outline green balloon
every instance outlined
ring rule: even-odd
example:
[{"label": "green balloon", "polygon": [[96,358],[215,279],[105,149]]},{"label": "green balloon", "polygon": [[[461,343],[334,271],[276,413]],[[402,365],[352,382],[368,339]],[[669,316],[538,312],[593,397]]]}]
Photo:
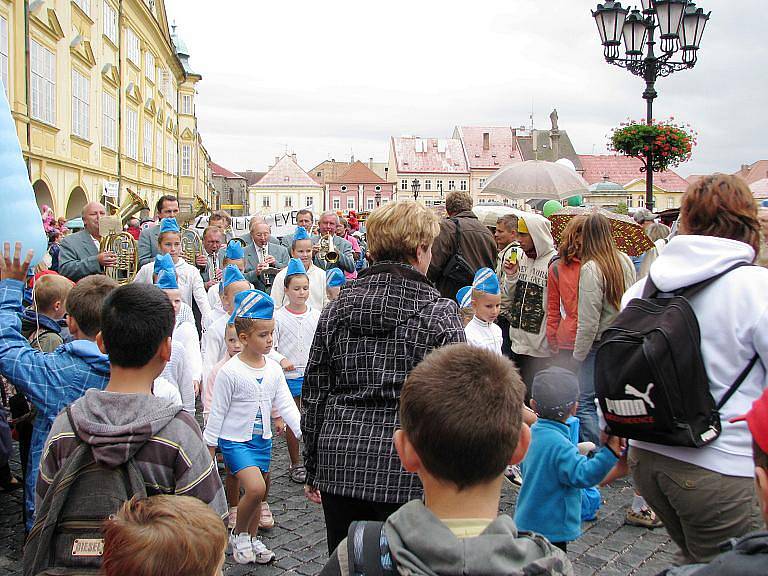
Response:
[{"label": "green balloon", "polygon": [[583,200],[582,196],[578,195],[569,198],[567,204],[571,207],[579,207],[583,202]]},{"label": "green balloon", "polygon": [[559,201],[555,200],[548,200],[543,206],[542,210],[545,217],[548,217],[555,213],[563,208],[563,205]]}]

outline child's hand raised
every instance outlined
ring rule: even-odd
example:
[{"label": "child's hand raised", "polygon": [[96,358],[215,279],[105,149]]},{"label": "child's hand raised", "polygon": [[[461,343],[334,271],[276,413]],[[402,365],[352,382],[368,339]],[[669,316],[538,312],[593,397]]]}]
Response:
[{"label": "child's hand raised", "polygon": [[20,261],[20,253],[22,249],[21,242],[15,242],[13,258],[11,260],[10,251],[10,243],[5,241],[3,249],[3,257],[0,261],[0,279],[4,280],[11,279],[22,281],[26,279],[27,274],[34,252],[35,251],[29,249],[23,262]]}]

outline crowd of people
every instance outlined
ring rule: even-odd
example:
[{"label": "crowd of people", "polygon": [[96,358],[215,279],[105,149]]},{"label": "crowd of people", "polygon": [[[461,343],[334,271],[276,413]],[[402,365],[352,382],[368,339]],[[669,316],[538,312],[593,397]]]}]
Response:
[{"label": "crowd of people", "polygon": [[[766,245],[749,189],[735,177],[716,175],[699,180],[685,194],[674,231],[643,210],[634,217],[654,244],[642,257],[631,258],[617,248],[610,220],[597,210],[573,217],[556,240],[548,218],[532,212],[503,215],[490,230],[474,216],[470,194],[453,191],[446,196],[446,219],[414,201],[392,202],[370,213],[362,235],[356,218],[299,210],[294,234],[276,239],[264,218],[252,217],[247,235],[235,239],[225,213],[214,213],[202,235],[203,250],[192,263],[183,258],[178,198],[164,195],[155,205],[155,225],[134,227],[140,268],[132,282],[120,286],[103,272],[116,264],[116,254],[101,250],[99,223],[107,209],[95,201],[83,207],[83,230],[63,237],[58,254],[58,273],[31,268],[32,256],[6,244],[0,266],[0,372],[12,388],[9,423],[16,429],[24,479],[25,574],[72,565],[101,567],[105,574],[220,574],[226,547],[237,564],[268,563],[276,557],[258,535],[280,524],[268,506],[274,435],[285,435],[290,477],[324,513],[329,559],[321,574],[371,573],[574,574],[567,546],[581,535],[597,486],[630,474],[636,491],[625,521],[648,529],[664,525],[679,549],[678,567],[670,567],[670,575],[765,573],[768,535],[758,532],[761,515],[768,520],[768,395],[766,389],[768,270],[754,264]],[[689,300],[700,330],[700,351],[721,428],[700,447],[687,447],[622,438],[612,431],[611,415],[601,411],[598,373],[606,367],[599,351],[630,302],[656,294],[675,296],[693,286],[702,286]],[[5,490],[18,486],[7,464],[12,445],[5,419],[0,420],[0,483]],[[502,483],[518,484],[514,518],[498,514]],[[651,388],[642,392],[626,386],[645,410],[654,408]]]}]

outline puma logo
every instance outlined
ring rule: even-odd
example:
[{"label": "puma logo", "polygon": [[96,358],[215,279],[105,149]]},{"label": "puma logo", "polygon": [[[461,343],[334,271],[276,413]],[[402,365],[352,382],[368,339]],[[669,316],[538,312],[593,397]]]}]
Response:
[{"label": "puma logo", "polygon": [[650,394],[655,385],[654,383],[649,383],[647,388],[645,392],[641,392],[631,385],[627,384],[625,387],[624,393],[629,396],[633,396],[637,398],[642,399],[651,409],[655,409],[655,403],[650,399]]}]

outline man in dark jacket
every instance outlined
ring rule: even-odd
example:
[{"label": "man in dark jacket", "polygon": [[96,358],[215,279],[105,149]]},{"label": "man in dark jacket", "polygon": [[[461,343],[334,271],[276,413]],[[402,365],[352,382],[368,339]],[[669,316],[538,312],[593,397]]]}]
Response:
[{"label": "man in dark jacket", "polygon": [[471,284],[476,271],[483,267],[495,268],[498,254],[493,234],[480,222],[472,211],[472,198],[468,192],[452,192],[447,195],[445,205],[448,217],[440,222],[440,232],[432,248],[432,259],[427,276],[434,282],[442,297],[453,299],[460,288]]}]

